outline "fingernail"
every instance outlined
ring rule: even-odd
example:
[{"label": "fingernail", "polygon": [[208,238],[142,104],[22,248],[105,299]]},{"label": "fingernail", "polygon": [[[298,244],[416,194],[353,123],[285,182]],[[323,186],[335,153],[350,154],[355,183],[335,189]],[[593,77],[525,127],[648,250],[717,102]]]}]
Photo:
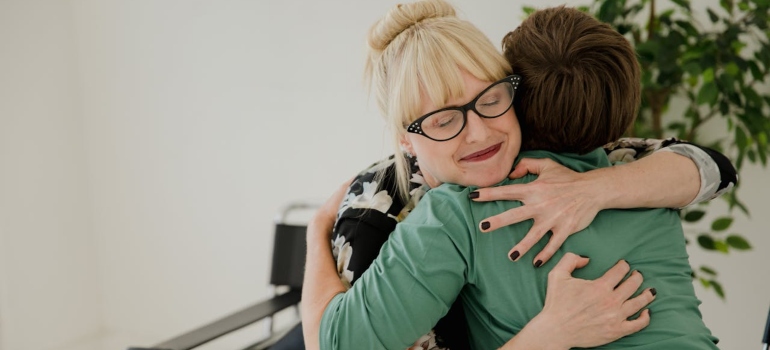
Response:
[{"label": "fingernail", "polygon": [[537,260],[534,264],[534,265],[537,269],[539,267],[543,264],[542,260]]},{"label": "fingernail", "polygon": [[652,317],[651,316],[651,309],[647,309],[648,313],[648,316]]},{"label": "fingernail", "polygon": [[578,255],[582,258],[590,258],[588,256],[584,255]]},{"label": "fingernail", "polygon": [[657,292],[655,288],[650,288],[650,293],[654,296],[656,296]]},{"label": "fingernail", "polygon": [[486,230],[490,228],[490,223],[486,221],[485,221],[481,223],[481,228],[482,230]]},{"label": "fingernail", "polygon": [[520,255],[520,253],[516,250],[514,250],[509,256],[512,261],[516,261],[516,260]]},{"label": "fingernail", "polygon": [[470,192],[468,196],[471,199],[477,199],[479,196],[479,192],[477,191],[472,191],[474,192]]}]

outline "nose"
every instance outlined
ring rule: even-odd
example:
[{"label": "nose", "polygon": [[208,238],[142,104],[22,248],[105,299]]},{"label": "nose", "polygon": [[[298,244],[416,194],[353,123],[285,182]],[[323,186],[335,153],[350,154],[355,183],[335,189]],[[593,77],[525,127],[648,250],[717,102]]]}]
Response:
[{"label": "nose", "polygon": [[488,138],[490,133],[490,129],[486,122],[492,119],[484,118],[480,117],[472,110],[467,110],[467,119],[465,128],[464,133],[465,142],[470,143],[484,141]]}]

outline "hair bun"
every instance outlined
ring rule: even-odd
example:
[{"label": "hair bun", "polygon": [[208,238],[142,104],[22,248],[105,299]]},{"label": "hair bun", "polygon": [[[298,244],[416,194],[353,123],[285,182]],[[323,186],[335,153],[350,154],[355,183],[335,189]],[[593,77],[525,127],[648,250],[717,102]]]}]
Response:
[{"label": "hair bun", "polygon": [[406,4],[399,4],[388,12],[385,16],[374,24],[370,30],[368,37],[368,44],[372,50],[381,51],[385,50],[390,43],[400,34],[415,25],[423,21],[435,18],[448,17],[455,17],[456,13],[454,7],[445,1],[441,0],[422,0]]}]

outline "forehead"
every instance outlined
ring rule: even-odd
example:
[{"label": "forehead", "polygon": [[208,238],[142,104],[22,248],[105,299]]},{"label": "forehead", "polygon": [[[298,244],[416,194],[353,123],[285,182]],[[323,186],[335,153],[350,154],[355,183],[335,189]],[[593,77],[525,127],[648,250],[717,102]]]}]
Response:
[{"label": "forehead", "polygon": [[[429,94],[430,89],[421,88],[421,112],[423,114],[449,106],[460,106],[466,104],[474,99],[480,93],[489,86],[492,82],[479,79],[463,69],[460,70],[461,83],[458,89],[444,89],[444,94]],[[454,94],[452,90],[457,90]]]}]

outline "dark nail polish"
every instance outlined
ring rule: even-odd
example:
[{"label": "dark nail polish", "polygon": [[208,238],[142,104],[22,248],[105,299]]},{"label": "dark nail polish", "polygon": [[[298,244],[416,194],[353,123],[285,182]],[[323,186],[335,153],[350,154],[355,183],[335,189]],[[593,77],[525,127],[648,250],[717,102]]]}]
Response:
[{"label": "dark nail polish", "polygon": [[650,288],[650,292],[654,297],[657,293],[657,292],[655,288]]},{"label": "dark nail polish", "polygon": [[542,260],[537,260],[534,264],[534,265],[537,269],[539,267],[543,264]]},{"label": "dark nail polish", "polygon": [[479,196],[479,192],[477,191],[472,191],[474,192],[470,192],[468,196],[471,199],[477,199]]},{"label": "dark nail polish", "polygon": [[652,317],[651,316],[651,309],[647,309],[648,313],[648,316]]},{"label": "dark nail polish", "polygon": [[485,221],[481,223],[481,226],[482,230],[486,230],[490,228],[490,223],[486,221]]},{"label": "dark nail polish", "polygon": [[579,255],[580,257],[585,258],[590,258],[588,256],[584,255]]},{"label": "dark nail polish", "polygon": [[520,255],[520,253],[516,250],[510,254],[510,258],[512,261],[516,261],[516,260]]}]

